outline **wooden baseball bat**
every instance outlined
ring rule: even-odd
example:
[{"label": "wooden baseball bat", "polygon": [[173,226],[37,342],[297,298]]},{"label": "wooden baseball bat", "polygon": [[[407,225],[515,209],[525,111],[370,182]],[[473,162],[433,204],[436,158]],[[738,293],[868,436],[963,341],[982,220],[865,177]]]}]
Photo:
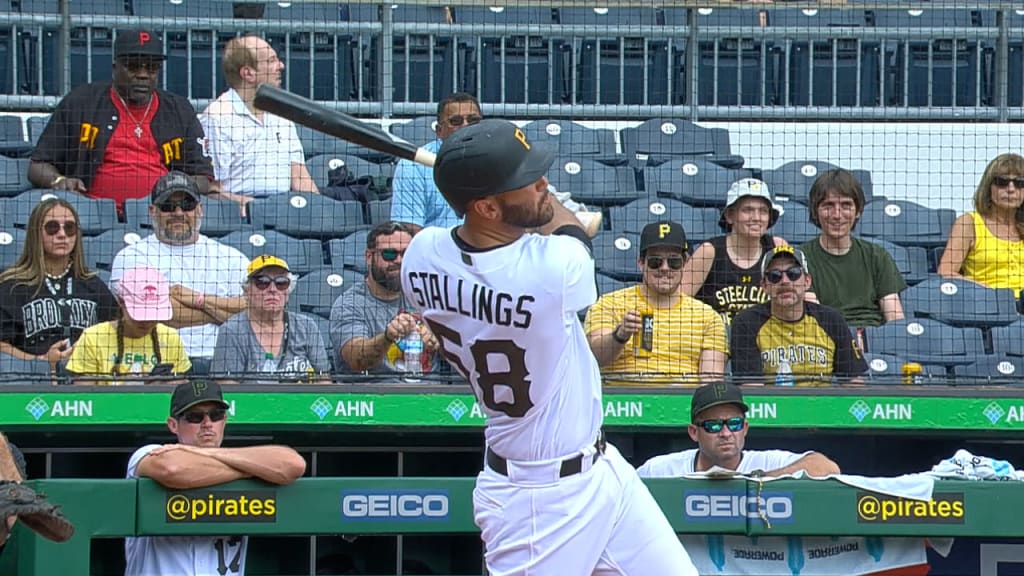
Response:
[{"label": "wooden baseball bat", "polygon": [[435,154],[425,149],[403,141],[394,140],[387,132],[368,125],[349,115],[329,108],[321,104],[274,86],[263,83],[259,85],[255,93],[254,103],[256,107],[317,131],[375,150],[432,167],[435,161]]}]

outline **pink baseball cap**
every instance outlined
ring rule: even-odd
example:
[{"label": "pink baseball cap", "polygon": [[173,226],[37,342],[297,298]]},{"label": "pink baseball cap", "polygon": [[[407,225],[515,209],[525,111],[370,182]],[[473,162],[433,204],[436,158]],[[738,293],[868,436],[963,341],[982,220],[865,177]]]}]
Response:
[{"label": "pink baseball cap", "polygon": [[136,267],[126,271],[118,284],[118,294],[122,299],[128,315],[135,321],[165,321],[172,318],[172,308],[169,296],[169,284],[165,276],[157,269],[146,267]]}]

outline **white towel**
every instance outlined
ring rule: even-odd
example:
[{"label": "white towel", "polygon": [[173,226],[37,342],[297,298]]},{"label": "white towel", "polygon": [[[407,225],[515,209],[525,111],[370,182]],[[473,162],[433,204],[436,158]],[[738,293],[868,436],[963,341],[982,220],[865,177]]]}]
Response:
[{"label": "white towel", "polygon": [[[836,474],[821,478],[806,476],[803,470],[787,476],[762,478],[766,482],[784,479],[797,479],[806,478],[814,480],[833,480],[857,488],[868,491],[912,500],[929,501],[932,497],[934,486],[935,478],[927,474],[910,474],[894,477],[870,477],[846,474]],[[700,479],[725,479],[745,476],[741,473],[715,466],[703,473],[686,473],[683,478]]]},{"label": "white towel", "polygon": [[980,481],[991,480],[1024,480],[1024,473],[1016,470],[1009,462],[982,456],[977,456],[966,450],[960,448],[952,457],[944,459],[934,466],[928,474],[938,478]]}]

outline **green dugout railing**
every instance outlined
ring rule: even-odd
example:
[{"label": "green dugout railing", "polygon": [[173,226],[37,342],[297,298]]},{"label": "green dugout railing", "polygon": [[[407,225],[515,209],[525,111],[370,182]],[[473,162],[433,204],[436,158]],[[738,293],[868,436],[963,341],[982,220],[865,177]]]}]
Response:
[{"label": "green dugout railing", "polygon": [[[32,484],[62,506],[77,528],[71,541],[55,545],[19,526],[0,567],[16,564],[16,576],[84,576],[89,574],[90,538],[138,535],[257,535],[466,533],[477,532],[472,519],[471,478],[305,478],[282,488],[254,481],[241,481],[194,491],[166,490],[150,480],[40,480]],[[742,479],[716,480],[657,479],[646,482],[678,533],[762,535],[957,536],[1024,537],[1024,524],[1015,521],[1009,511],[1024,509],[1024,490],[1019,483],[937,481],[932,502],[902,500],[863,491],[834,481],[786,480],[763,482]]]},{"label": "green dugout railing", "polygon": [[[872,429],[942,432],[1002,432],[1024,430],[1024,390],[1011,387],[965,388],[892,386],[790,389],[783,394],[771,388],[746,390],[750,421],[759,428]],[[307,386],[241,387],[224,395],[232,405],[231,428],[313,430],[341,425],[366,428],[419,427],[448,430],[482,427],[485,417],[467,388],[433,387],[426,392],[422,387],[403,385],[376,386]],[[0,429],[25,431],[34,429],[61,430],[129,427],[133,429],[162,428],[168,411],[169,389],[165,387],[113,388],[40,387],[0,392]],[[689,420],[690,388],[677,390],[604,394],[606,427],[676,427]]]}]

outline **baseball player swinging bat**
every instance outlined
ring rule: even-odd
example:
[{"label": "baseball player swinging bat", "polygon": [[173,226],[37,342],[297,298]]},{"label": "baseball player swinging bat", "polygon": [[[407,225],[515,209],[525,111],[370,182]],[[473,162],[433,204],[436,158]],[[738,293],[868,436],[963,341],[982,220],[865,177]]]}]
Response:
[{"label": "baseball player swinging bat", "polygon": [[267,84],[260,84],[257,89],[254,101],[256,107],[312,129],[368,148],[389,154],[433,168],[436,154],[406,142],[395,140],[384,131],[370,126],[347,114],[326,107],[309,99]]}]

